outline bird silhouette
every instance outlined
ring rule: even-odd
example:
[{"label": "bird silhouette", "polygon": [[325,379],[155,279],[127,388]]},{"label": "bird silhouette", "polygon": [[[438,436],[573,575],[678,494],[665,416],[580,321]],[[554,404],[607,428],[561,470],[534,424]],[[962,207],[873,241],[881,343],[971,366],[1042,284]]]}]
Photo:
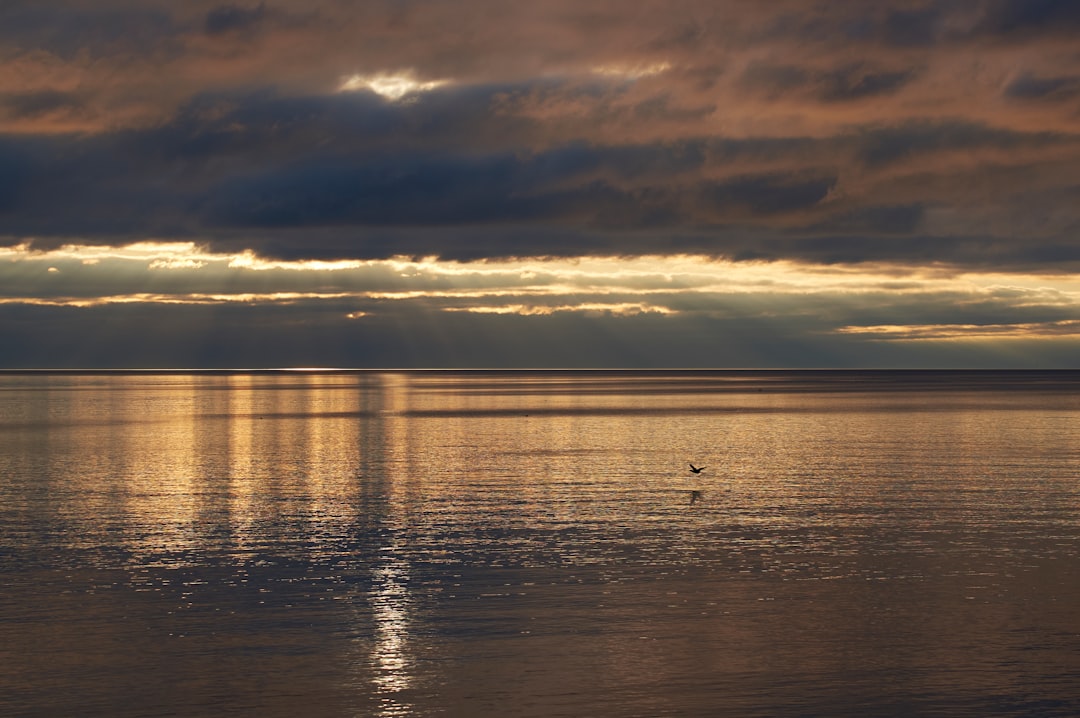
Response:
[{"label": "bird silhouette", "polygon": [[705,466],[701,467],[696,467],[691,463],[689,465],[691,473],[697,474],[701,473],[706,468]]}]

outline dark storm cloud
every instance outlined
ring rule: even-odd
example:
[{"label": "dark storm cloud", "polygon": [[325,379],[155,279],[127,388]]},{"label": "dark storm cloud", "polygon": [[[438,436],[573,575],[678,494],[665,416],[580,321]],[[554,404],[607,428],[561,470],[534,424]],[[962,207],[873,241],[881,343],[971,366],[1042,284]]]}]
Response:
[{"label": "dark storm cloud", "polygon": [[1008,84],[1004,91],[1006,98],[1025,101],[1059,101],[1071,99],[1080,95],[1080,76],[1037,77],[1030,74],[1023,74]]},{"label": "dark storm cloud", "polygon": [[[246,227],[275,227],[333,225],[408,226],[565,221],[578,220],[588,225],[638,227],[749,214],[774,216],[820,203],[836,180],[829,177],[804,179],[777,174],[740,176],[721,181],[697,181],[681,191],[658,183],[623,190],[612,182],[635,172],[650,172],[653,183],[663,178],[679,180],[679,162],[660,148],[606,149],[571,147],[527,157],[510,154],[476,156],[396,154],[327,159],[252,178],[241,179],[213,189],[208,195],[214,199],[207,213],[211,224]],[[610,171],[613,181],[596,177]]]},{"label": "dark storm cloud", "polygon": [[[1031,146],[1053,146],[1053,137],[1032,137],[962,125],[874,131],[839,140],[757,140],[600,147],[579,143],[538,152],[477,152],[362,151],[297,160],[299,140],[286,129],[274,134],[275,120],[240,132],[213,123],[205,131],[189,125],[87,138],[63,137],[1,144],[0,205],[10,245],[31,235],[39,248],[67,243],[73,235],[105,242],[132,241],[146,236],[196,238],[229,252],[248,247],[281,259],[386,257],[399,254],[476,260],[482,257],[620,255],[684,252],[752,259],[796,258],[811,261],[943,261],[985,266],[1004,261],[1026,269],[1041,261],[1077,261],[1080,251],[1068,235],[1020,241],[1002,235],[938,236],[925,234],[926,208],[949,202],[933,188],[920,201],[862,206],[825,203],[839,179],[826,168],[815,169],[820,156],[850,154],[871,168],[936,157],[941,151],[1006,150]],[[743,173],[740,168],[800,154],[813,160],[807,169],[790,172]],[[221,164],[243,169],[222,180],[213,168]],[[708,174],[735,167],[734,174],[713,179]]]},{"label": "dark storm cloud", "polygon": [[498,114],[492,103],[509,88],[503,86],[480,86],[428,93],[409,102],[390,102],[369,91],[323,95],[287,96],[268,89],[237,93],[202,93],[180,108],[169,121],[152,128],[114,135],[116,145],[138,151],[150,160],[199,163],[227,157],[241,159],[245,164],[298,159],[328,151],[333,154],[396,149],[484,149],[492,146],[515,147],[528,144],[537,130],[534,122]]},{"label": "dark storm cloud", "polygon": [[23,143],[0,136],[0,219],[19,210],[23,193],[33,180],[35,163],[33,155]]},{"label": "dark storm cloud", "polygon": [[206,14],[204,25],[205,32],[209,35],[216,35],[253,29],[263,21],[267,13],[265,3],[261,3],[256,6],[248,8],[230,4],[214,8]]},{"label": "dark storm cloud", "polygon": [[748,91],[775,98],[791,92],[804,93],[822,102],[850,102],[889,94],[900,90],[918,75],[914,69],[891,70],[871,67],[863,63],[852,63],[824,71],[811,71],[804,67],[791,65],[754,64],[742,74],[741,83]]},{"label": "dark storm cloud", "polygon": [[[538,126],[517,116],[504,120],[489,103],[508,89],[504,87],[430,93],[407,103],[391,103],[367,93],[299,98],[268,92],[204,95],[188,105],[167,125],[102,134],[12,137],[1,143],[0,195],[6,244],[16,244],[31,236],[38,247],[56,246],[77,237],[106,244],[155,237],[197,238],[230,252],[249,247],[272,256],[295,258],[387,257],[395,253],[454,258],[691,252],[743,258],[797,258],[810,261],[935,260],[983,265],[996,260],[1035,262],[1041,256],[1075,259],[1073,235],[1010,237],[975,231],[966,236],[926,234],[927,207],[950,208],[970,189],[971,159],[982,153],[993,163],[973,171],[1001,193],[996,209],[1014,204],[1018,214],[1053,196],[1068,199],[1069,174],[1037,190],[1008,176],[1010,162],[1030,164],[1031,151],[1044,151],[1056,163],[1060,152],[1075,152],[1077,139],[1060,133],[1011,131],[974,123],[921,121],[824,137],[697,138],[612,145],[578,141],[525,150]],[[936,178],[892,189],[892,170],[900,165]],[[861,166],[855,199],[844,177]],[[867,188],[876,173],[884,173],[878,197]]]},{"label": "dark storm cloud", "polygon": [[[601,183],[591,183],[574,191],[553,192],[537,182],[545,164],[541,157],[539,168],[512,155],[464,156],[407,155],[317,159],[263,175],[231,181],[209,192],[211,202],[206,213],[210,225],[263,228],[335,225],[377,226],[392,225],[414,226],[557,220],[576,211],[605,212],[605,208],[632,209],[623,194]],[[552,179],[572,179],[576,173],[571,170]]]},{"label": "dark storm cloud", "polygon": [[915,75],[914,70],[890,71],[868,68],[859,63],[837,69],[823,76],[822,99],[826,101],[848,101],[877,96],[896,91],[912,80]]},{"label": "dark storm cloud", "polygon": [[[1080,12],[1073,0],[920,0],[867,3],[856,0],[851,2],[835,2],[823,5],[796,2],[775,4],[772,10],[775,19],[766,25],[765,36],[797,38],[803,42],[880,44],[903,49],[927,48],[939,44],[965,43],[988,38],[1021,42],[1040,36],[1066,36],[1080,25]],[[755,36],[753,41],[760,42],[761,36]]]},{"label": "dark storm cloud", "polygon": [[[0,10],[0,124],[0,242],[48,247],[74,241],[119,244],[151,238],[192,238],[228,252],[246,248],[287,258],[385,257],[398,254],[460,258],[701,253],[713,256],[821,261],[937,261],[985,266],[994,261],[1075,261],[1080,210],[1074,205],[1080,132],[1070,100],[1077,96],[1076,54],[1065,41],[1077,22],[1076,3],[942,0],[831,3],[643,2],[630,14],[621,3],[558,0],[520,6],[468,0],[462,4],[295,2],[54,2],[8,2]],[[363,87],[363,78],[398,72],[447,84],[392,100]],[[352,77],[356,92],[337,91]]]},{"label": "dark storm cloud", "polygon": [[83,107],[83,99],[76,93],[51,90],[11,93],[0,94],[0,113],[9,117],[19,119],[31,119],[53,112],[64,110],[77,110]]},{"label": "dark storm cloud", "polygon": [[1016,152],[1059,146],[1075,145],[1080,137],[1047,132],[1025,133],[999,129],[985,125],[950,120],[939,122],[915,122],[893,127],[869,129],[863,132],[859,144],[858,157],[867,167],[878,167],[906,160],[944,155],[948,153],[971,153],[983,150],[1001,150],[1007,152]]},{"label": "dark storm cloud", "polygon": [[[329,226],[358,228],[581,222],[583,226],[632,228],[710,223],[732,217],[773,218],[819,204],[837,180],[829,169],[749,172],[759,161],[772,162],[814,144],[800,139],[696,140],[615,146],[576,142],[534,151],[500,148],[487,129],[495,127],[527,141],[527,123],[476,113],[476,88],[459,93],[437,93],[411,103],[392,104],[368,94],[283,99],[270,93],[198,98],[163,127],[88,136],[33,137],[9,142],[4,196],[22,200],[6,218],[5,228],[12,237],[32,235],[45,247],[51,234],[59,242],[77,234],[109,240],[147,236],[215,236],[215,232]],[[426,253],[454,255],[453,247],[425,247]],[[431,148],[448,141],[461,148],[455,151]],[[487,89],[488,100],[504,88]],[[545,252],[518,246],[526,254]]]},{"label": "dark storm cloud", "polygon": [[[757,237],[756,241],[734,240],[724,243],[731,255],[743,259],[774,260],[786,257],[795,257],[804,261],[827,264],[871,262],[910,262],[916,264],[943,263],[969,267],[974,270],[993,271],[999,268],[1003,271],[1059,271],[1080,261],[1080,246],[1075,243],[1018,242],[1013,239],[988,236],[967,236],[955,237],[920,234],[894,235],[869,241],[863,233],[846,234],[821,234],[810,237]],[[910,210],[899,210],[907,222],[911,219]]]},{"label": "dark storm cloud", "polygon": [[18,201],[10,201],[3,217],[3,232],[11,237],[45,234],[44,246],[49,246],[48,237],[99,236],[129,241],[164,228],[177,216],[183,199],[169,183],[160,181],[161,166],[132,154],[132,147],[116,137],[90,137],[59,137],[0,140],[0,155],[9,155],[10,168],[0,172],[7,177],[0,192]]},{"label": "dark storm cloud", "polygon": [[761,93],[768,96],[777,97],[793,90],[805,88],[811,82],[811,75],[805,68],[795,65],[780,65],[768,63],[755,63],[745,70],[741,78],[742,85],[750,91]]},{"label": "dark storm cloud", "polygon": [[773,174],[737,177],[729,181],[707,184],[704,188],[705,204],[721,210],[721,217],[728,212],[737,215],[743,207],[752,214],[773,216],[813,206],[823,201],[836,182],[836,177],[828,176],[804,178]]},{"label": "dark storm cloud", "polygon": [[815,232],[819,233],[840,232],[865,236],[910,235],[918,230],[926,214],[926,207],[920,203],[907,205],[890,205],[861,207],[850,212],[830,217],[827,221],[809,228]]},{"label": "dark storm cloud", "polygon": [[1052,34],[1067,33],[1080,29],[1080,6],[1072,0],[992,0],[985,4],[985,13],[978,27],[981,32],[1006,37],[1046,32]]},{"label": "dark storm cloud", "polygon": [[72,59],[83,53],[92,58],[123,55],[134,58],[154,55],[169,47],[179,30],[173,16],[164,8],[105,2],[96,5],[76,2],[57,3],[11,0],[0,5],[0,43],[21,51],[45,50],[61,58]]},{"label": "dark storm cloud", "polygon": [[940,24],[943,14],[941,9],[932,5],[910,9],[902,8],[889,10],[882,22],[882,35],[888,44],[901,47],[929,47],[940,35]]}]

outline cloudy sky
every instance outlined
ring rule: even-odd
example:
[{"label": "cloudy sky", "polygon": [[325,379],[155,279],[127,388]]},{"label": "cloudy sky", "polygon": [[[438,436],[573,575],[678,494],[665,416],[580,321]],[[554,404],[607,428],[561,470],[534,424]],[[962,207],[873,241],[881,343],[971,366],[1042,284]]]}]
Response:
[{"label": "cloudy sky", "polygon": [[7,0],[0,5],[0,368],[133,367],[1080,367],[1080,4],[1072,0],[634,0],[364,0],[271,0],[230,4],[199,0]]}]

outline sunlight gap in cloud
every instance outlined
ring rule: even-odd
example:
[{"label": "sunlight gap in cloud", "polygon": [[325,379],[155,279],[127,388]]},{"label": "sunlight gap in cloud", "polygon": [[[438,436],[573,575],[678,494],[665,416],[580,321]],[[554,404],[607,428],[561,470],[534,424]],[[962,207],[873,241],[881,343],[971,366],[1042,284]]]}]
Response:
[{"label": "sunlight gap in cloud", "polygon": [[0,297],[0,304],[18,304],[42,306],[61,306],[79,308],[95,307],[116,304],[155,304],[196,305],[238,303],[246,304],[267,303],[284,304],[307,300],[357,299],[356,293],[284,292],[204,293],[184,293],[170,294],[139,292],[129,294],[100,296],[91,298],[63,296],[45,297]]},{"label": "sunlight gap in cloud", "polygon": [[354,74],[344,78],[338,88],[338,92],[351,92],[363,90],[369,90],[385,98],[392,100],[399,100],[408,95],[421,92],[426,92],[448,84],[449,80],[418,80],[412,71],[407,71],[400,73],[380,73],[368,75]]},{"label": "sunlight gap in cloud", "polygon": [[122,246],[67,245],[49,250],[34,249],[29,243],[0,248],[0,262],[62,268],[80,265],[83,271],[109,274],[123,267],[202,276],[228,269],[241,276],[247,272],[342,276],[354,284],[375,272],[382,279],[391,278],[399,287],[385,290],[385,295],[412,296],[460,291],[607,292],[781,292],[848,291],[860,293],[876,291],[900,294],[971,290],[1021,303],[1074,305],[1080,298],[1080,279],[1074,275],[960,272],[895,265],[805,265],[788,261],[762,262],[736,262],[691,255],[557,259],[494,260],[470,262],[396,258],[373,260],[283,260],[262,258],[249,249],[236,253],[215,253],[194,242],[146,242]]},{"label": "sunlight gap in cloud", "polygon": [[926,341],[1017,338],[1028,339],[1072,337],[1080,337],[1080,319],[1044,322],[979,324],[929,324],[844,326],[835,331],[839,334],[859,335],[867,338],[891,342],[906,341]]},{"label": "sunlight gap in cloud", "polygon": [[628,316],[644,314],[653,314],[670,315],[678,312],[662,305],[654,305],[643,303],[613,303],[587,302],[578,304],[544,305],[513,304],[486,306],[454,307],[445,307],[443,311],[483,314],[515,314],[525,316],[547,315],[570,312],[602,313],[620,316]]},{"label": "sunlight gap in cloud", "polygon": [[590,68],[591,74],[633,80],[661,74],[671,69],[672,65],[667,61],[651,63],[625,64],[616,63],[594,66]]},{"label": "sunlight gap in cloud", "polygon": [[[792,262],[735,262],[696,256],[596,257],[465,262],[401,258],[374,260],[284,260],[263,258],[250,250],[224,254],[194,242],[144,242],[116,247],[71,244],[52,249],[36,249],[29,243],[0,249],[0,304],[89,307],[117,304],[306,304],[314,312],[320,303],[344,317],[358,319],[389,311],[391,306],[423,306],[426,311],[533,316],[572,312],[618,316],[694,314],[724,316],[803,312],[823,319],[843,306],[850,312],[830,331],[879,341],[918,341],[930,339],[1076,336],[1080,331],[1080,278],[1073,275],[982,273],[937,267],[907,267],[896,265],[802,265]],[[917,316],[918,307],[940,306],[944,302],[956,309],[955,321],[929,325]],[[998,324],[975,324],[970,317],[1008,311],[1014,315]],[[886,314],[911,317],[911,322],[881,323]],[[866,315],[865,324],[854,320],[852,313]]]},{"label": "sunlight gap in cloud", "polygon": [[228,257],[228,267],[234,269],[244,269],[256,271],[280,270],[297,271],[332,272],[355,269],[372,265],[371,261],[351,260],[294,260],[290,261],[270,260],[258,257],[255,253],[249,250],[245,250],[239,254]]},{"label": "sunlight gap in cloud", "polygon": [[0,260],[19,261],[40,259],[45,260],[76,260],[86,265],[93,265],[108,259],[115,260],[158,261],[167,264],[173,261],[199,260],[205,253],[195,242],[161,242],[148,240],[119,246],[67,244],[51,249],[37,249],[29,241],[7,247],[0,247]]}]

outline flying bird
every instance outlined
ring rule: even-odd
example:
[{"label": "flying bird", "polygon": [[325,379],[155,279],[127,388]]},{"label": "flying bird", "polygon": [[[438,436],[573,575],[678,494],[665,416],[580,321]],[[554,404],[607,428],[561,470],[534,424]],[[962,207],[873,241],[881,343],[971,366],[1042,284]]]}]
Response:
[{"label": "flying bird", "polygon": [[706,468],[705,466],[701,467],[696,467],[691,463],[689,465],[691,473],[697,474],[701,473]]}]

